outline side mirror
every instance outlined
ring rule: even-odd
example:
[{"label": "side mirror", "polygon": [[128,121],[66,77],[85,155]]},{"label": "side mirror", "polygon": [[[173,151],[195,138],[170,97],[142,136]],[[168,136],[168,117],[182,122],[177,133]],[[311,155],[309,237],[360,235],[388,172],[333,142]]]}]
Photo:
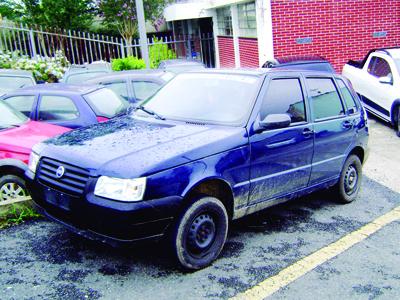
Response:
[{"label": "side mirror", "polygon": [[380,77],[379,80],[379,82],[383,84],[387,84],[392,85],[393,81],[392,82],[392,77],[388,76],[383,76],[385,77]]},{"label": "side mirror", "polygon": [[291,122],[291,117],[287,114],[270,114],[265,117],[264,120],[260,121],[260,127],[263,129],[275,129],[284,128],[289,126]]}]

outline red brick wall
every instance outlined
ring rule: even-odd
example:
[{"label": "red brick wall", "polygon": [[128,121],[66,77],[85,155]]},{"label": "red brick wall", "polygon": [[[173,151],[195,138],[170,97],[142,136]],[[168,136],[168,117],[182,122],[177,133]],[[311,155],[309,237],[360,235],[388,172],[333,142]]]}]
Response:
[{"label": "red brick wall", "polygon": [[218,43],[220,60],[220,66],[223,68],[234,68],[235,66],[235,62],[234,47],[233,38],[229,37],[218,36],[217,39],[218,39]]},{"label": "red brick wall", "polygon": [[[274,53],[276,57],[289,55],[316,54],[322,55],[332,63],[337,71],[341,72],[343,65],[350,59],[362,59],[369,49],[381,47],[400,45],[400,0],[272,0],[272,15],[274,42]],[[312,44],[297,44],[295,39],[312,37]],[[373,38],[373,32],[387,31],[387,36],[382,38]]]},{"label": "red brick wall", "polygon": [[241,67],[259,67],[258,43],[258,40],[253,38],[239,38],[239,42],[240,56]]}]

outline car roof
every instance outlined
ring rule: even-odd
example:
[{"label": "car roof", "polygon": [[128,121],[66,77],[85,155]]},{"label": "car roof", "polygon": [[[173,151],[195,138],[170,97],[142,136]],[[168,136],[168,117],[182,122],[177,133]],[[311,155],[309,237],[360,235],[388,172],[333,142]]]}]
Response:
[{"label": "car roof", "polygon": [[282,75],[289,74],[303,74],[306,76],[330,76],[341,77],[336,74],[324,71],[312,70],[304,70],[298,69],[296,70],[288,68],[289,69],[281,68],[276,69],[272,68],[241,68],[229,69],[221,68],[219,69],[213,69],[195,70],[186,72],[186,74],[190,73],[191,74],[226,74],[262,77],[271,74],[278,74]]},{"label": "car roof", "polygon": [[159,63],[161,64],[162,62],[165,66],[180,65],[204,65],[203,63],[196,60],[190,59],[170,59],[168,60],[163,60]]},{"label": "car roof", "polygon": [[29,77],[33,78],[33,75],[31,71],[24,70],[8,69],[0,69],[0,75],[4,75]]},{"label": "car roof", "polygon": [[42,84],[34,86],[28,87],[24,87],[14,92],[16,92],[20,91],[21,92],[31,91],[35,92],[50,91],[65,92],[81,94],[86,94],[102,87],[98,85],[91,85],[87,84],[81,85],[70,84],[58,83],[52,83],[48,84]]},{"label": "car roof", "polygon": [[391,48],[377,49],[376,52],[384,52],[394,58],[400,58],[400,48],[396,47],[395,48]]},{"label": "car roof", "polygon": [[96,63],[77,65],[71,65],[68,70],[67,72],[68,74],[83,73],[87,72],[106,71],[111,71],[111,67],[110,63],[106,62],[94,62]]},{"label": "car roof", "polygon": [[145,78],[154,77],[161,77],[162,75],[170,73],[170,72],[161,69],[157,69],[147,70],[144,69],[140,70],[135,70],[123,71],[113,72],[87,80],[88,83],[93,83],[109,79],[124,79],[128,77],[141,77]]}]

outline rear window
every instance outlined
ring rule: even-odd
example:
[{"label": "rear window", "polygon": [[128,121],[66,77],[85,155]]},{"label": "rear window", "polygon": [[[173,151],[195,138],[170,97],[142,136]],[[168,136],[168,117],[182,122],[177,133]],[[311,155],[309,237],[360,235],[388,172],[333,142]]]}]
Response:
[{"label": "rear window", "polygon": [[80,84],[90,79],[103,75],[107,74],[109,73],[105,71],[103,72],[94,72],[80,73],[68,75],[65,79],[65,83],[74,84]]},{"label": "rear window", "polygon": [[128,106],[128,102],[124,101],[113,92],[109,89],[104,88],[95,91],[86,95],[85,96],[86,100],[97,116],[103,116],[101,117],[111,118],[122,112],[126,110]]},{"label": "rear window", "polygon": [[0,76],[0,95],[17,89],[20,88],[36,85],[32,78],[27,77],[7,76]]}]

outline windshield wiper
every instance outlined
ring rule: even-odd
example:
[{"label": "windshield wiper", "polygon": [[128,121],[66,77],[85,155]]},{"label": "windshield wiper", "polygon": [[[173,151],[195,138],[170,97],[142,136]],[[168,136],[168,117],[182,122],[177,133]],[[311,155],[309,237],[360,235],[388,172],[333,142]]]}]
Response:
[{"label": "windshield wiper", "polygon": [[148,114],[153,116],[160,120],[165,120],[165,117],[162,116],[158,114],[152,110],[148,109],[141,105],[137,107],[136,106],[135,111],[139,110],[143,111]]},{"label": "windshield wiper", "polygon": [[0,128],[6,129],[9,128],[17,128],[22,126],[18,124],[0,124]]}]

